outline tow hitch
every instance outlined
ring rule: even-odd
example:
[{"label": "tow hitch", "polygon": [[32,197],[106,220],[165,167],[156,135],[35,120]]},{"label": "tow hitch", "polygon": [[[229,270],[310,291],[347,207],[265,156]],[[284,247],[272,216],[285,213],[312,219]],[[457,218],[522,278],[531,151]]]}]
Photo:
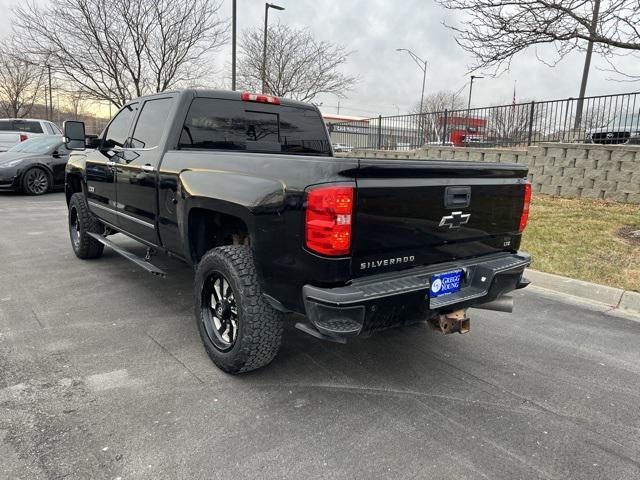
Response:
[{"label": "tow hitch", "polygon": [[444,334],[448,334],[457,332],[463,334],[469,332],[470,328],[470,320],[466,315],[466,310],[462,309],[453,312],[441,314],[430,319],[429,322],[432,328]]}]

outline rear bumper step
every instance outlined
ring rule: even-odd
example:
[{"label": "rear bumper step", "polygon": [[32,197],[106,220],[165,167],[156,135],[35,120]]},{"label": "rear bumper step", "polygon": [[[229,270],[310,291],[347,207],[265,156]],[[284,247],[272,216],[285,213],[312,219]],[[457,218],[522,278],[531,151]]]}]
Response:
[{"label": "rear bumper step", "polygon": [[[321,288],[309,285],[303,286],[303,296],[307,317],[322,335],[336,336],[352,336],[390,327],[420,322],[442,312],[448,312],[491,302],[515,289],[525,287],[528,283],[522,276],[524,269],[531,263],[530,255],[524,252],[499,254],[485,257],[410,269],[406,271],[377,275],[355,280],[348,286],[333,288]],[[456,270],[461,268],[464,272],[460,291],[447,295],[430,298],[429,293],[431,276],[438,273]]]},{"label": "rear bumper step", "polygon": [[154,265],[142,258],[127,250],[104,237],[98,234],[92,232],[88,232],[89,235],[133,263],[148,272],[161,277],[166,277],[166,273]]}]

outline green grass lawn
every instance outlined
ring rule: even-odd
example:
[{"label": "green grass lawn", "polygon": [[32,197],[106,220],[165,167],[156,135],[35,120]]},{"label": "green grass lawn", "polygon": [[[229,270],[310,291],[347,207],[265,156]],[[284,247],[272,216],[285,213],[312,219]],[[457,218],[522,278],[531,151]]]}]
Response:
[{"label": "green grass lawn", "polygon": [[523,236],[522,249],[531,253],[533,257],[532,268],[538,270],[629,290],[640,291],[640,244],[633,245],[617,236],[616,232],[623,227],[630,226],[640,231],[640,205],[636,205],[585,199],[567,199],[538,194],[534,194],[531,207],[529,222]]}]

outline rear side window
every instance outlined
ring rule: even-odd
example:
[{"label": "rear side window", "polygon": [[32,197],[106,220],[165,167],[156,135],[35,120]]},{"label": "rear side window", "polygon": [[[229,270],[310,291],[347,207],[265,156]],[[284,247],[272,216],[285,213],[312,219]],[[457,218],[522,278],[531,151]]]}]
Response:
[{"label": "rear side window", "polygon": [[330,155],[331,151],[323,121],[317,112],[310,109],[277,105],[270,105],[232,100],[197,98],[191,104],[180,138],[179,148],[186,149],[231,150],[264,153],[273,153]]},{"label": "rear side window", "polygon": [[31,121],[13,120],[13,131],[19,131],[31,133],[44,133],[40,122],[35,121]]},{"label": "rear side window", "polygon": [[130,142],[130,148],[151,148],[158,146],[166,125],[169,120],[169,116],[173,102],[173,98],[160,98],[146,101],[138,118],[133,136]]},{"label": "rear side window", "polygon": [[13,131],[13,123],[12,121],[0,120],[0,131]]}]

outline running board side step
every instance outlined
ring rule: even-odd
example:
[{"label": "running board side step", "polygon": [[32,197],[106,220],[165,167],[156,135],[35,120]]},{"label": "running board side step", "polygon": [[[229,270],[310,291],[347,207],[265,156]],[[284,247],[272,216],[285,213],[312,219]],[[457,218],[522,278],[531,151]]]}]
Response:
[{"label": "running board side step", "polygon": [[127,250],[119,246],[101,235],[91,232],[86,232],[92,237],[125,258],[151,274],[165,278],[166,274],[165,272],[142,258]]}]

